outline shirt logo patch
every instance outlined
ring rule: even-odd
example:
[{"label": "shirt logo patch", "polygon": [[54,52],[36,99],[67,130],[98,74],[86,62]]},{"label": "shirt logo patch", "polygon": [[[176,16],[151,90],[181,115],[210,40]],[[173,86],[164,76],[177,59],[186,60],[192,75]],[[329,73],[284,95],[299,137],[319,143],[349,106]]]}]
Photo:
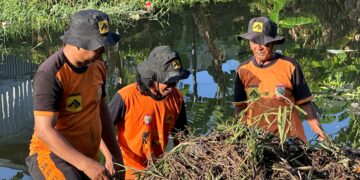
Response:
[{"label": "shirt logo patch", "polygon": [[263,30],[263,23],[261,22],[254,22],[253,27],[253,32],[257,32],[261,33]]},{"label": "shirt logo patch", "polygon": [[66,110],[70,112],[78,112],[82,110],[82,100],[81,95],[73,95],[75,96],[71,96],[66,99]]},{"label": "shirt logo patch", "polygon": [[276,95],[280,95],[285,96],[285,87],[283,86],[279,86],[275,87],[275,93]]},{"label": "shirt logo patch", "polygon": [[174,70],[180,69],[181,68],[181,64],[179,60],[177,59],[175,59],[171,61],[172,65]]},{"label": "shirt logo patch", "polygon": [[144,118],[144,124],[148,126],[150,125],[151,121],[151,116],[149,115],[145,115]]},{"label": "shirt logo patch", "polygon": [[105,19],[104,19],[100,21],[99,20],[98,25],[100,34],[104,34],[109,32],[109,28],[108,21]]},{"label": "shirt logo patch", "polygon": [[165,123],[172,123],[174,119],[174,115],[172,114],[170,114],[166,116]]},{"label": "shirt logo patch", "polygon": [[252,98],[250,99],[252,99],[260,97],[260,93],[259,92],[258,87],[248,87],[250,88],[246,88],[246,91],[245,89],[248,99]]}]

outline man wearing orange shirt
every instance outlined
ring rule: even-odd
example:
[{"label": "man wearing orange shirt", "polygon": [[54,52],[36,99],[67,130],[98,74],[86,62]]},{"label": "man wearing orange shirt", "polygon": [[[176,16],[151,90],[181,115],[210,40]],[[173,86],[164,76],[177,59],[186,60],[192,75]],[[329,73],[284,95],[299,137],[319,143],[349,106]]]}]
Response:
[{"label": "man wearing orange shirt", "polygon": [[[312,102],[312,96],[299,65],[294,59],[278,54],[274,52],[274,45],[284,43],[284,37],[277,35],[277,25],[269,19],[265,17],[258,17],[250,20],[247,33],[238,36],[239,40],[245,39],[250,41],[250,48],[253,54],[251,58],[241,64],[237,70],[234,89],[234,103],[236,112],[238,113],[247,108],[247,123],[251,125],[254,124],[264,129],[274,133],[278,133],[278,127],[275,115],[270,115],[268,123],[265,118],[257,119],[255,118],[264,113],[270,114],[278,111],[278,107],[283,106],[289,106],[288,98],[292,103],[300,106],[307,114],[305,117],[311,128],[319,135],[320,139],[324,139],[325,137],[314,109]],[[291,120],[286,123],[286,128],[289,127],[289,136],[299,137],[302,141],[307,142],[303,127],[297,110],[294,108],[289,116]],[[245,103],[250,99],[259,99],[252,103]]]},{"label": "man wearing orange shirt", "polygon": [[185,79],[189,76],[190,72],[182,68],[182,66],[179,54],[168,46],[158,46],[153,49],[148,56],[137,68],[137,81],[119,90],[112,99],[109,105],[111,117],[118,130],[118,142],[121,149],[126,170],[125,175],[126,179],[134,179],[137,177],[133,174],[133,170],[144,170],[147,166],[147,161],[152,157],[157,157],[164,153],[169,140],[169,135],[173,132],[184,130],[187,125],[186,113],[185,110],[184,99],[180,91],[176,87],[178,80]]},{"label": "man wearing orange shirt", "polygon": [[66,45],[42,63],[35,75],[33,81],[34,118],[35,118],[34,133],[31,140],[29,156],[26,160],[31,176],[36,179],[108,179],[109,174],[105,167],[98,162],[98,153],[100,142],[104,140],[116,162],[122,164],[122,158],[120,149],[116,144],[114,129],[109,118],[109,112],[107,107],[105,87],[106,77],[106,70],[102,55],[105,51],[104,46],[113,45],[119,40],[120,36],[109,31],[109,17],[105,13],[95,10],[83,10],[72,14],[70,27],[61,38]]}]

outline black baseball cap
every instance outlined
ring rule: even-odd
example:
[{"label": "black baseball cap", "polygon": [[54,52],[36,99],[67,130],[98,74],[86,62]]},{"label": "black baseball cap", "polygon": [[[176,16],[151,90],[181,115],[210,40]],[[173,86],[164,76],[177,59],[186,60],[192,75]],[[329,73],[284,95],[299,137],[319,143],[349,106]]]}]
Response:
[{"label": "black baseball cap", "polygon": [[189,77],[190,73],[188,70],[183,69],[181,61],[179,54],[170,47],[171,46],[158,46],[153,49],[149,54],[149,55],[142,63],[138,64],[137,69],[142,78],[147,79],[151,79],[164,84],[169,84]]},{"label": "black baseball cap", "polygon": [[269,43],[278,44],[282,44],[285,40],[286,39],[282,36],[277,35],[277,25],[267,17],[255,17],[257,18],[252,18],[249,22],[248,29],[247,33],[243,34],[237,36],[238,40],[246,39],[254,42],[258,44],[262,44],[264,45]]},{"label": "black baseball cap", "polygon": [[103,46],[110,46],[115,44],[119,41],[120,37],[118,34],[109,31],[110,26],[109,25],[109,16],[103,12],[96,10],[91,9],[87,10],[82,10],[74,13],[71,17],[70,24],[70,28],[65,32],[63,36],[60,37],[64,43],[74,45],[81,48],[89,50],[95,50]]}]

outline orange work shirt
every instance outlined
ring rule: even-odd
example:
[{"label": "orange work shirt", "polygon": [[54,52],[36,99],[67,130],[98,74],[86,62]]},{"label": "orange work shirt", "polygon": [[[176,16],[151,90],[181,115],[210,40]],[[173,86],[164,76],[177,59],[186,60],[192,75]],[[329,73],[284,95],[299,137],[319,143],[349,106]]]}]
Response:
[{"label": "orange work shirt", "polygon": [[[265,65],[261,65],[257,63],[254,57],[253,57],[241,64],[237,70],[237,74],[235,78],[234,97],[234,104],[240,104],[249,99],[260,97],[260,99],[251,104],[247,112],[247,120],[248,124],[258,123],[257,125],[262,128],[278,134],[278,129],[276,121],[276,115],[272,115],[268,116],[271,124],[270,126],[263,117],[259,122],[254,122],[254,117],[266,113],[278,113],[278,106],[289,106],[289,103],[282,96],[286,97],[293,103],[297,105],[312,101],[312,96],[304,77],[299,65],[294,59],[284,56],[276,54],[275,58],[269,63]],[[286,124],[286,127],[289,127],[289,136],[297,136],[305,142],[307,142],[303,126],[299,117],[298,111],[293,107],[291,117],[291,121]]]},{"label": "orange work shirt", "polygon": [[172,91],[167,97],[161,100],[155,100],[149,96],[141,94],[137,87],[137,83],[133,83],[119,90],[112,99],[109,106],[110,113],[115,124],[117,124],[118,134],[118,142],[121,149],[124,163],[126,167],[126,179],[135,179],[132,169],[141,170],[145,169],[147,165],[147,160],[152,157],[157,157],[164,153],[166,149],[171,131],[175,128],[180,130],[184,129],[187,123],[183,97],[179,90],[175,88]]},{"label": "orange work shirt", "polygon": [[[55,128],[59,132],[69,141],[74,148],[86,156],[96,160],[98,153],[101,137],[100,104],[101,98],[106,96],[105,91],[106,74],[105,65],[101,59],[80,68],[76,68],[70,64],[61,49],[48,58],[39,68],[33,79],[33,102],[34,116],[52,116],[54,115],[58,117]],[[30,146],[30,156],[37,152],[40,157],[43,154],[47,154],[51,151],[42,140],[38,139],[34,132]]]}]

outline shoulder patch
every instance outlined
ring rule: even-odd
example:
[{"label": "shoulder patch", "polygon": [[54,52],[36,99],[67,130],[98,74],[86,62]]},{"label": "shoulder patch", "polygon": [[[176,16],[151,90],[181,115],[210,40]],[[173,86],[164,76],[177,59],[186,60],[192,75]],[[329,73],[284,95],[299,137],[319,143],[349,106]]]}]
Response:
[{"label": "shoulder patch", "polygon": [[255,87],[250,87],[245,89],[247,97],[250,99],[252,99],[260,97],[260,94],[257,86]]}]

